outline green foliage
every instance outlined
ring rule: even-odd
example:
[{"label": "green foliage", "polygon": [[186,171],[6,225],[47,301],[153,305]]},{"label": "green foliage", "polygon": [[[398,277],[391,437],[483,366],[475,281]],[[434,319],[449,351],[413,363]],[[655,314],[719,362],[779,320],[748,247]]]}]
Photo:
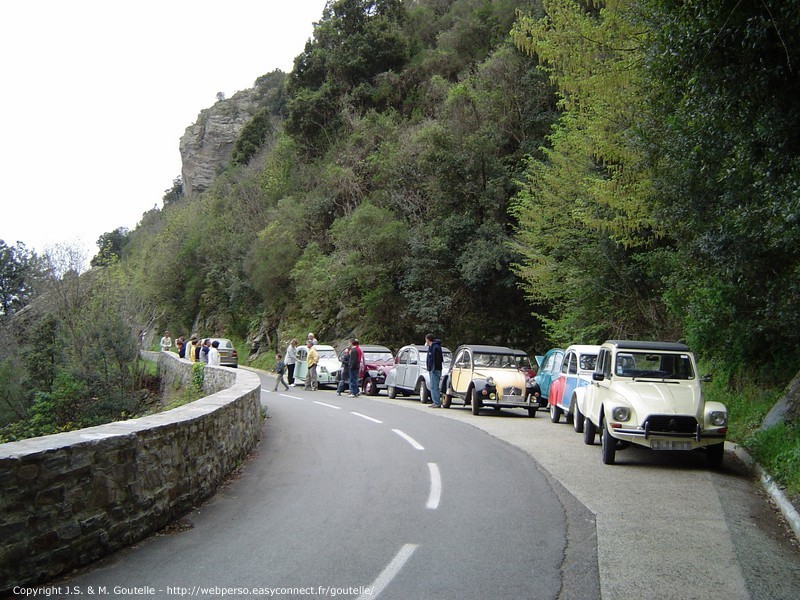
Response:
[{"label": "green foliage", "polygon": [[37,283],[43,278],[44,266],[41,259],[33,252],[28,250],[23,243],[19,242],[14,246],[8,246],[4,241],[0,239],[0,322],[26,306],[34,296]]},{"label": "green foliage", "polygon": [[204,389],[204,363],[196,362],[192,364],[191,372],[192,384],[194,390],[198,393],[202,393]]},{"label": "green foliage", "polygon": [[746,444],[756,461],[779,483],[786,487],[788,492],[793,495],[800,495],[800,427],[796,424],[792,425],[782,422],[768,429],[757,432]]},{"label": "green foliage", "polygon": [[261,108],[242,129],[234,145],[231,157],[231,164],[236,165],[246,165],[254,155],[262,146],[274,129],[272,121],[273,117],[271,110],[267,108]]}]

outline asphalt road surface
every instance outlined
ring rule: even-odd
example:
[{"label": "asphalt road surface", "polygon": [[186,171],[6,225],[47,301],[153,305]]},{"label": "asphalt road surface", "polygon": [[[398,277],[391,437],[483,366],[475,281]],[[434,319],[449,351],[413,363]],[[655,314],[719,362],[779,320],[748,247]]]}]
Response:
[{"label": "asphalt road surface", "polygon": [[[263,392],[269,416],[258,452],[242,467],[241,472],[209,501],[168,530],[54,585],[76,592],[122,598],[227,597],[433,599],[565,599],[712,598],[795,599],[800,597],[800,553],[795,540],[748,471],[728,452],[722,470],[709,472],[700,453],[658,453],[632,448],[618,452],[616,466],[602,465],[599,446],[586,446],[568,424],[552,424],[545,413],[531,420],[523,411],[507,410],[473,416],[468,408],[430,409],[417,400],[337,396],[333,391],[306,392],[295,388],[286,393]],[[263,374],[264,390],[271,390],[275,380]]]},{"label": "asphalt road surface", "polygon": [[[582,524],[591,523],[591,514],[577,502],[559,499],[567,494],[519,448],[457,420],[432,418],[434,410],[412,411],[402,404],[294,388],[285,393],[262,392],[269,416],[258,452],[242,469],[240,474],[213,498],[166,532],[120,553],[60,585],[87,594],[89,589],[127,597],[165,598],[183,594],[205,598],[246,596],[411,599],[557,598],[564,588],[563,573],[588,598],[599,597],[599,583],[595,553],[568,549],[568,519]],[[272,388],[273,380],[262,375],[264,391]]]}]

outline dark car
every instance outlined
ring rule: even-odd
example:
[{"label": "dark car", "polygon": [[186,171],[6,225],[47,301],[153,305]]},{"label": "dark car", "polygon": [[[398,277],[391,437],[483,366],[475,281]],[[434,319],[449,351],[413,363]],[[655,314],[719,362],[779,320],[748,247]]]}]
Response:
[{"label": "dark car", "polygon": [[[359,345],[360,348],[364,355],[364,372],[359,382],[361,391],[367,395],[377,395],[379,390],[386,388],[386,377],[388,373],[394,365],[394,356],[390,349],[384,346],[378,345]],[[344,376],[344,388],[349,390],[349,376]],[[337,384],[342,378],[342,372],[340,368],[336,375]],[[339,361],[343,362],[345,347],[339,353]]]}]

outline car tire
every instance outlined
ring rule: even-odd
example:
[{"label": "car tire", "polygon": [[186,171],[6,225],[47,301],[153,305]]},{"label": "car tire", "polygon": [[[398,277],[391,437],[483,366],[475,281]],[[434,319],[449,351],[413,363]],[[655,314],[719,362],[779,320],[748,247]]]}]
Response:
[{"label": "car tire", "polygon": [[585,445],[593,445],[594,443],[597,430],[595,425],[588,417],[584,417],[584,426],[583,437]]},{"label": "car tire", "polygon": [[575,433],[583,433],[584,427],[585,417],[581,412],[579,407],[575,399],[573,399],[572,403],[574,407],[573,426]]},{"label": "car tire", "polygon": [[603,463],[609,465],[613,465],[615,462],[617,439],[610,435],[610,430],[606,422],[605,417],[601,421],[602,426],[601,439],[601,454]]},{"label": "car tire", "polygon": [[554,404],[549,404],[550,419],[552,423],[558,423],[560,419],[562,413],[562,409],[558,406]]},{"label": "car tire", "polygon": [[389,386],[387,389],[387,393],[389,398],[391,399],[395,399],[397,395],[397,389],[393,386]]},{"label": "car tire", "polygon": [[481,403],[477,392],[474,388],[470,388],[467,393],[467,397],[471,397],[471,404],[472,414],[476,416],[480,414]]},{"label": "car tire", "polygon": [[378,392],[377,386],[372,378],[367,378],[364,383],[363,390],[365,395],[372,396],[377,396]]},{"label": "car tire", "polygon": [[424,380],[423,379],[420,383],[419,393],[420,401],[424,404],[431,402],[430,393]]},{"label": "car tire", "polygon": [[712,469],[719,469],[722,465],[724,454],[724,442],[712,445],[706,447],[706,458],[708,467]]}]

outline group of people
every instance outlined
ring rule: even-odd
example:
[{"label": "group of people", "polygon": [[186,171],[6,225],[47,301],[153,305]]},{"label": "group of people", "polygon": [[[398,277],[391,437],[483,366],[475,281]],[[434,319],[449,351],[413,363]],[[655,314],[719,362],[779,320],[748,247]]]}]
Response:
[{"label": "group of people", "polygon": [[[337,386],[337,395],[341,396],[346,384],[349,388],[349,397],[356,397],[360,395],[360,385],[365,369],[364,353],[361,349],[359,339],[351,338],[348,346],[341,355],[341,376]],[[440,341],[431,334],[426,334],[425,343],[429,348],[427,354],[427,368],[430,375],[432,408],[441,408],[440,384],[442,375],[443,355]],[[290,341],[284,354],[275,354],[275,372],[277,376],[273,391],[277,391],[279,385],[283,385],[287,391],[295,386],[294,373],[297,357],[298,340],[295,338]],[[317,341],[313,333],[309,333],[306,340],[308,373],[305,378],[304,390],[318,390],[317,369],[319,357],[315,347]],[[284,378],[284,374],[288,374],[288,381]]]},{"label": "group of people", "polygon": [[[179,357],[188,359],[192,362],[198,362],[208,364],[212,366],[220,366],[219,341],[208,338],[204,339],[199,339],[196,335],[192,335],[189,341],[186,341],[184,336],[180,336],[175,340],[175,344]],[[173,343],[170,333],[167,329],[162,337],[160,341],[161,352],[171,351]]]}]

